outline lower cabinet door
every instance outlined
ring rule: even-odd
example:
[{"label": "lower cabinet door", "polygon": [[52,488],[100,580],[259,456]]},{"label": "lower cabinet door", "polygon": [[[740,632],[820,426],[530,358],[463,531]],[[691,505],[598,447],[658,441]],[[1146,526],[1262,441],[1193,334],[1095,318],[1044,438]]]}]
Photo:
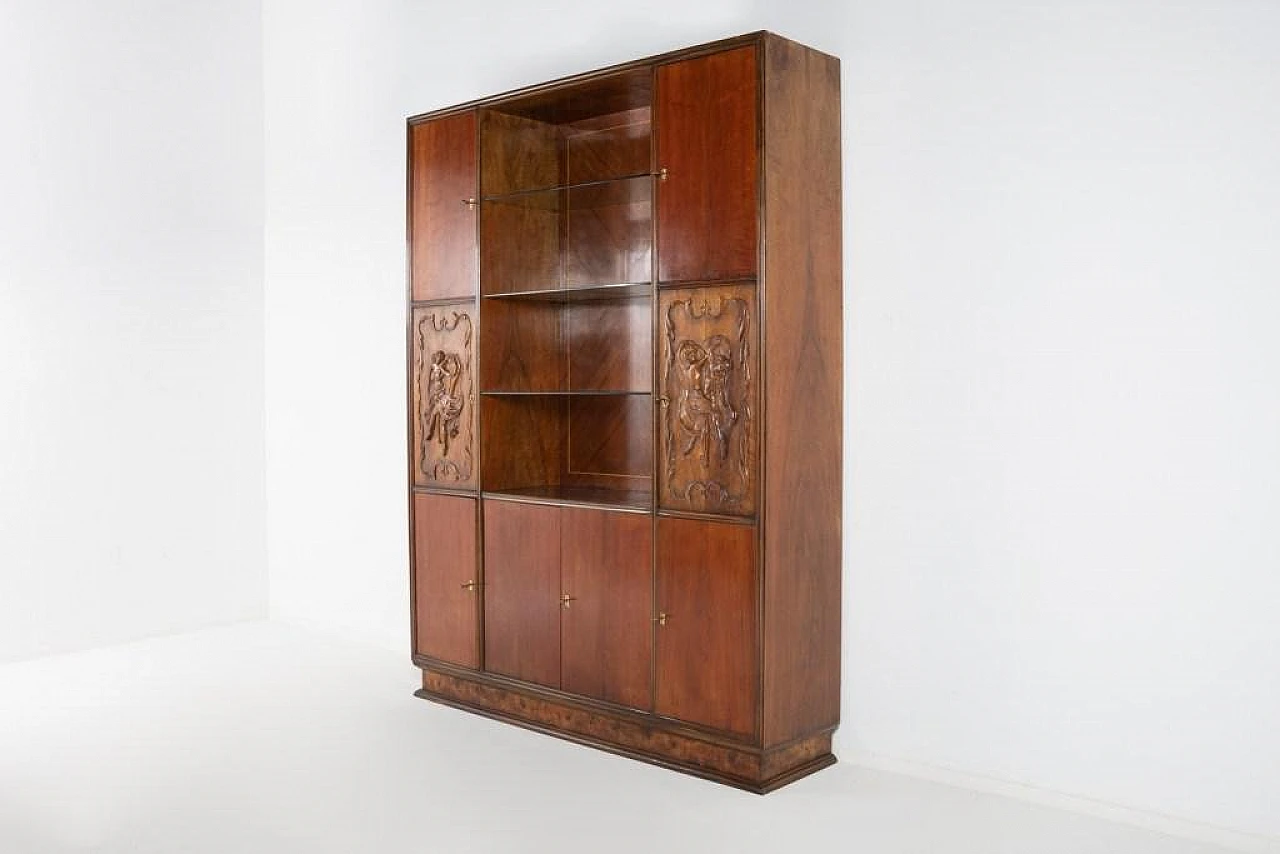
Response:
[{"label": "lower cabinet door", "polygon": [[758,690],[757,635],[756,529],[749,525],[659,517],[657,544],[658,601],[656,713],[750,737],[755,734]]},{"label": "lower cabinet door", "polygon": [[477,520],[475,499],[439,495],[415,494],[413,499],[414,583],[414,648],[417,653],[470,668],[479,667],[479,604],[476,537]]},{"label": "lower cabinet door", "polygon": [[484,534],[485,670],[559,689],[561,680],[560,657],[560,508],[497,500],[484,501]]},{"label": "lower cabinet door", "polygon": [[648,515],[590,509],[566,508],[562,509],[561,678],[563,690],[639,709],[651,709],[652,634],[652,518]]}]

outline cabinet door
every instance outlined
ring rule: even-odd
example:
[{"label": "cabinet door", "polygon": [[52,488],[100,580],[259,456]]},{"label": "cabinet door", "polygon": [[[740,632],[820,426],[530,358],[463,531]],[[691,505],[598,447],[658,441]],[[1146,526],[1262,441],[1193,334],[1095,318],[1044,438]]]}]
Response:
[{"label": "cabinet door", "polygon": [[474,110],[452,116],[421,122],[410,127],[410,208],[409,215],[412,299],[423,300],[472,296],[477,293],[476,206],[463,203],[477,196],[476,122]]},{"label": "cabinet door", "polygon": [[471,668],[479,667],[477,561],[476,538],[477,521],[475,499],[415,493],[413,501],[414,567],[414,649],[417,653]]},{"label": "cabinet door", "polygon": [[656,123],[658,167],[666,170],[666,178],[658,182],[657,226],[660,281],[698,281],[754,276],[757,270],[757,75],[756,48],[749,46],[658,67],[657,76]]},{"label": "cabinet door", "polygon": [[[756,507],[758,427],[757,410],[758,360],[754,343],[758,340],[755,288],[749,285],[663,289],[659,299],[659,361],[661,398],[659,447],[659,503],[661,508],[738,516],[753,516]],[[794,384],[802,378],[789,378]]]},{"label": "cabinet door", "polygon": [[652,518],[648,515],[566,507],[562,512],[562,595],[571,597],[561,610],[562,689],[645,710],[651,707],[652,626]]},{"label": "cabinet door", "polygon": [[758,692],[757,639],[757,594],[754,526],[662,517],[658,521],[658,606],[656,710],[659,714],[747,736],[755,735]]},{"label": "cabinet door", "polygon": [[473,302],[414,308],[411,315],[412,379],[412,436],[415,484],[463,489],[475,487],[477,482],[474,447],[475,426],[477,414],[473,362]]},{"label": "cabinet door", "polygon": [[484,532],[485,670],[552,687],[560,688],[560,507],[485,500],[484,507]]}]

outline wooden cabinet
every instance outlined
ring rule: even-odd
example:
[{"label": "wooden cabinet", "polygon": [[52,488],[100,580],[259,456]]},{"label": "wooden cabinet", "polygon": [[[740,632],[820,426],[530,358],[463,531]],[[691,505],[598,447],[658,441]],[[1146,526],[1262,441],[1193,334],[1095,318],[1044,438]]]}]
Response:
[{"label": "wooden cabinet", "polygon": [[839,719],[840,622],[841,316],[839,65],[837,59],[768,33],[753,33],[436,111],[409,119],[408,431],[411,506],[414,660],[423,672],[419,696],[754,791],[768,791],[835,762],[830,741]]}]

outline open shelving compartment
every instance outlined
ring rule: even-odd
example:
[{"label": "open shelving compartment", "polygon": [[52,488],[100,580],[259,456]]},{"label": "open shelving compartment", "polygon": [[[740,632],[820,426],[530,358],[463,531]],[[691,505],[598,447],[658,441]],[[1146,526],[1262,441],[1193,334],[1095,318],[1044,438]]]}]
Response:
[{"label": "open shelving compartment", "polygon": [[480,110],[481,189],[480,200],[480,359],[482,479],[485,496],[554,503],[602,505],[648,510],[652,505],[653,429],[653,263],[652,76],[645,70],[607,76],[549,94],[532,94]]}]

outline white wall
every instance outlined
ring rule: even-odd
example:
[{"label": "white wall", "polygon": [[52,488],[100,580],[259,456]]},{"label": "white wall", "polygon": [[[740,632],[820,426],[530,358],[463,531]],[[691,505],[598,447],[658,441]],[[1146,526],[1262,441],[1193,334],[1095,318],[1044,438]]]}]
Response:
[{"label": "white wall", "polygon": [[403,302],[404,116],[552,77],[763,26],[844,57],[848,376],[845,701],[839,748],[1010,780],[1251,832],[1280,835],[1280,529],[1280,335],[1280,166],[1272,150],[1280,132],[1280,7],[1268,3],[762,2],[607,4],[336,2],[266,1],[268,493],[273,614],[321,622],[395,648],[407,649],[407,536],[404,517]]},{"label": "white wall", "polygon": [[262,124],[260,4],[243,0],[191,5],[147,0],[106,4],[86,0],[7,0],[0,8],[0,400],[0,660],[21,658],[257,616],[266,613],[262,374]]}]

